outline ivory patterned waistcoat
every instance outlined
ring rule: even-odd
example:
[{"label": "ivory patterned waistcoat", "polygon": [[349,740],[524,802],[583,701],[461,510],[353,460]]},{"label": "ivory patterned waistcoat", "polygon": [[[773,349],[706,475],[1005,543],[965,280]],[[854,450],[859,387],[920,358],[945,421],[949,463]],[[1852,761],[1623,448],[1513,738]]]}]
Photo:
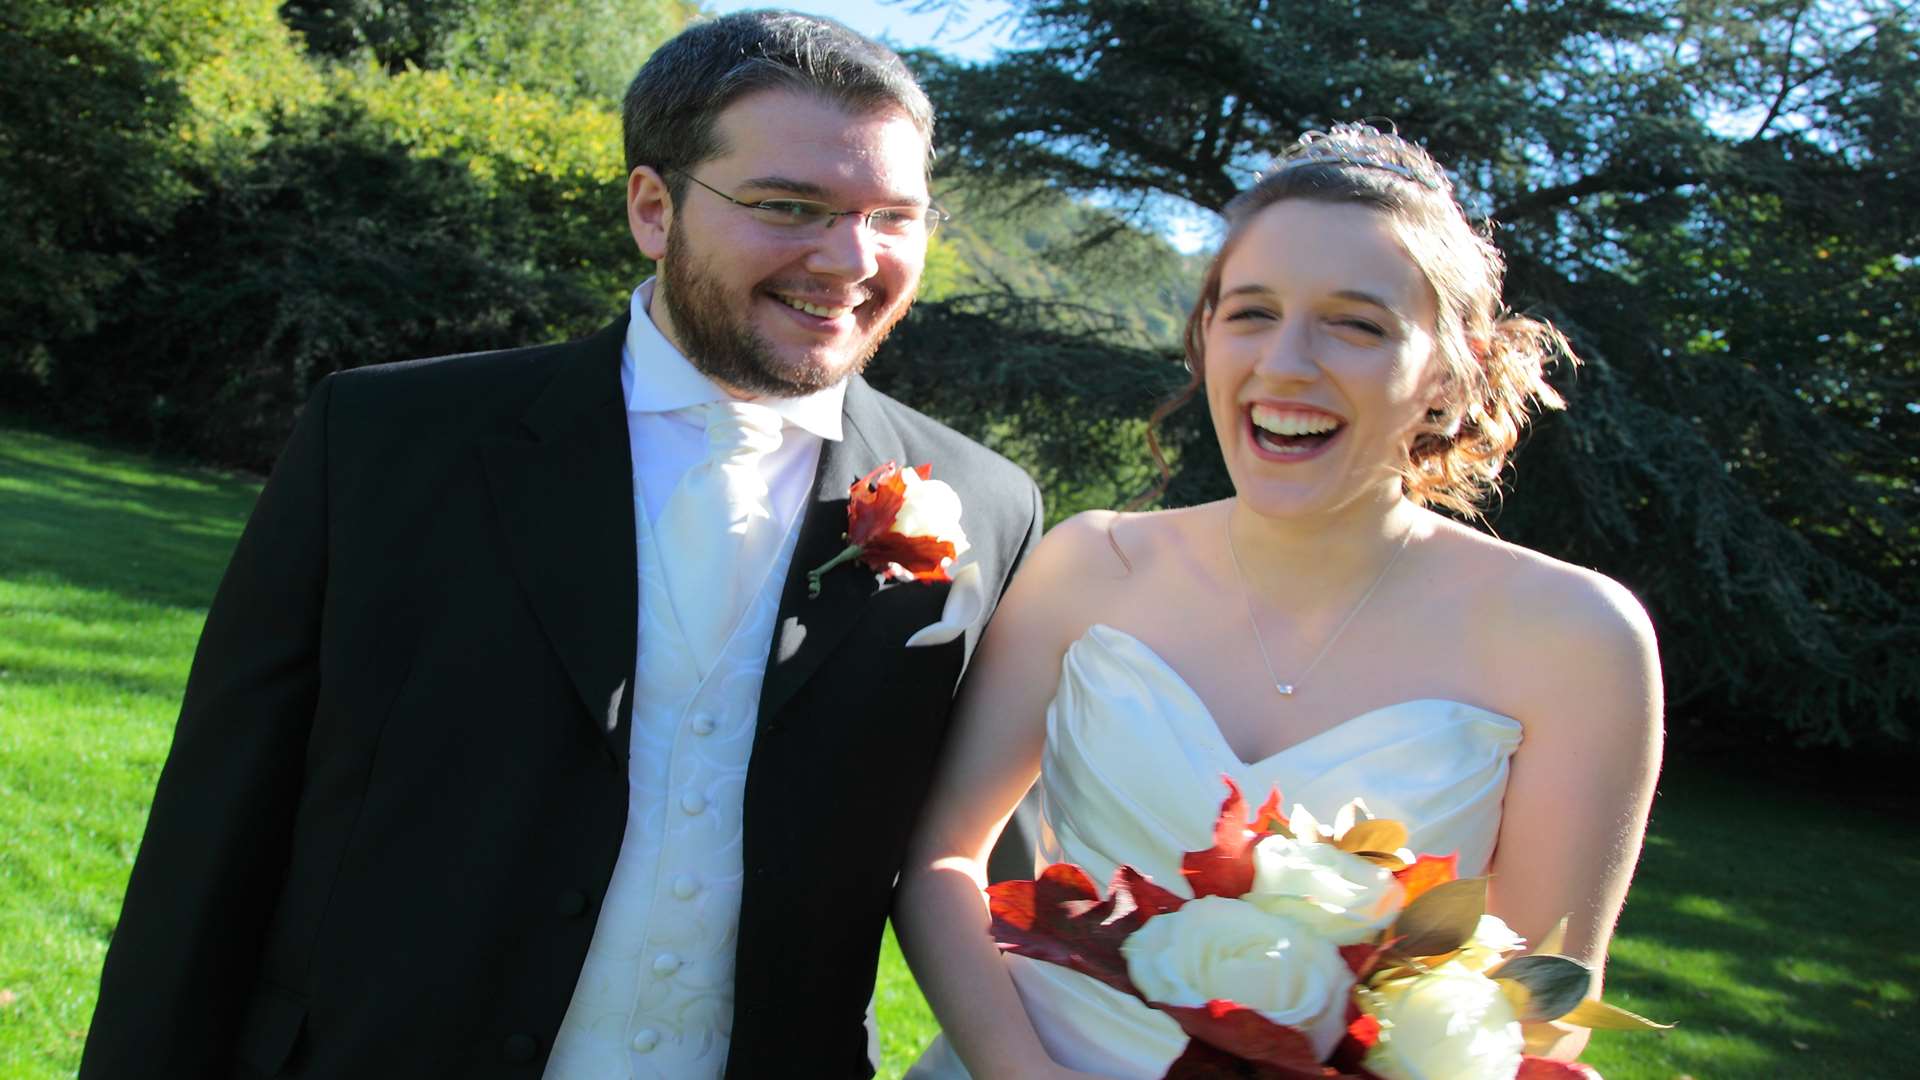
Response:
[{"label": "ivory patterned waistcoat", "polygon": [[628,774],[631,790],[626,834],[583,968],[544,1073],[548,1080],[605,1080],[622,1077],[685,1080],[720,1076],[725,1066],[732,1020],[734,956],[742,881],[743,794],[771,634],[799,529],[790,520],[777,556],[736,625],[712,673],[700,674],[674,616],[661,570],[664,554],[644,507],[635,504],[641,615]]}]

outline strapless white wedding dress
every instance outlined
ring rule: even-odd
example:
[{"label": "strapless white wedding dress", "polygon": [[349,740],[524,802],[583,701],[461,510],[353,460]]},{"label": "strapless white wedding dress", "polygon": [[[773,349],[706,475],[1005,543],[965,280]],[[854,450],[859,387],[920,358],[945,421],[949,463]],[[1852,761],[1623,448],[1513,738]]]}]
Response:
[{"label": "strapless white wedding dress", "polygon": [[[1286,810],[1299,802],[1325,822],[1347,801],[1362,796],[1374,815],[1406,822],[1413,851],[1441,855],[1458,851],[1461,876],[1483,874],[1494,850],[1510,758],[1522,738],[1519,722],[1476,706],[1440,699],[1412,700],[1372,710],[1255,763],[1241,762],[1192,688],[1149,646],[1119,629],[1097,624],[1067,650],[1057,695],[1049,710],[1040,781],[1043,861],[1076,863],[1104,887],[1118,865],[1126,862],[1177,894],[1190,895],[1178,868],[1183,853],[1211,846],[1211,828],[1230,775],[1255,807],[1278,784]],[[1169,1017],[1096,981],[1057,965],[1008,955],[1013,978],[1041,1040],[1057,1062],[1077,1069],[1118,1078],[1157,1079],[1183,1050],[1188,1038]],[[907,1073],[914,1080],[959,1080],[968,1074],[942,1038]]]}]

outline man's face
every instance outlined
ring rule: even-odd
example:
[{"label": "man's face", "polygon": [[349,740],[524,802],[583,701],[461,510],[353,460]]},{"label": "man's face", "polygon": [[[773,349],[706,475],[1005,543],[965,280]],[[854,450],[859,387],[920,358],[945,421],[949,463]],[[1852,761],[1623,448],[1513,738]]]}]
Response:
[{"label": "man's face", "polygon": [[765,91],[742,98],[723,112],[718,123],[723,153],[688,170],[696,178],[672,206],[652,315],[663,332],[709,377],[739,395],[797,396],[822,389],[861,369],[912,301],[922,271],[927,240],[923,231],[900,237],[877,234],[856,216],[837,218],[826,228],[786,228],[723,198],[717,191],[745,203],[797,198],[843,211],[926,205],[926,143],[905,112],[893,108],[855,114],[821,98],[789,91]]}]

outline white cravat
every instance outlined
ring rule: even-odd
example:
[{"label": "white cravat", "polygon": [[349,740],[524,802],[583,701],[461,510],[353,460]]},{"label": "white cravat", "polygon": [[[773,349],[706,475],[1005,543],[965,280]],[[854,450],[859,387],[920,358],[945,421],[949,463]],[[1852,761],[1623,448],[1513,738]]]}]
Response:
[{"label": "white cravat", "polygon": [[754,403],[730,400],[693,406],[689,411],[704,414],[708,457],[683,474],[662,511],[659,527],[667,586],[674,614],[703,674],[711,670],[748,599],[762,581],[781,537],[759,461],[781,445],[782,418],[771,409]]}]

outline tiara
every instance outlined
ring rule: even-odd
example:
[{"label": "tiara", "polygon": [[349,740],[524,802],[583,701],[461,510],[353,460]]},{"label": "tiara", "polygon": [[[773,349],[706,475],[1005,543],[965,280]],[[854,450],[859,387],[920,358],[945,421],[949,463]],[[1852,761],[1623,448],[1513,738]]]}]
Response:
[{"label": "tiara", "polygon": [[1294,168],[1314,165],[1368,168],[1386,171],[1402,177],[1430,190],[1442,191],[1442,184],[1434,178],[1397,163],[1336,150],[1323,150],[1316,147],[1299,156],[1291,158],[1263,175],[1260,179],[1269,179]]}]

